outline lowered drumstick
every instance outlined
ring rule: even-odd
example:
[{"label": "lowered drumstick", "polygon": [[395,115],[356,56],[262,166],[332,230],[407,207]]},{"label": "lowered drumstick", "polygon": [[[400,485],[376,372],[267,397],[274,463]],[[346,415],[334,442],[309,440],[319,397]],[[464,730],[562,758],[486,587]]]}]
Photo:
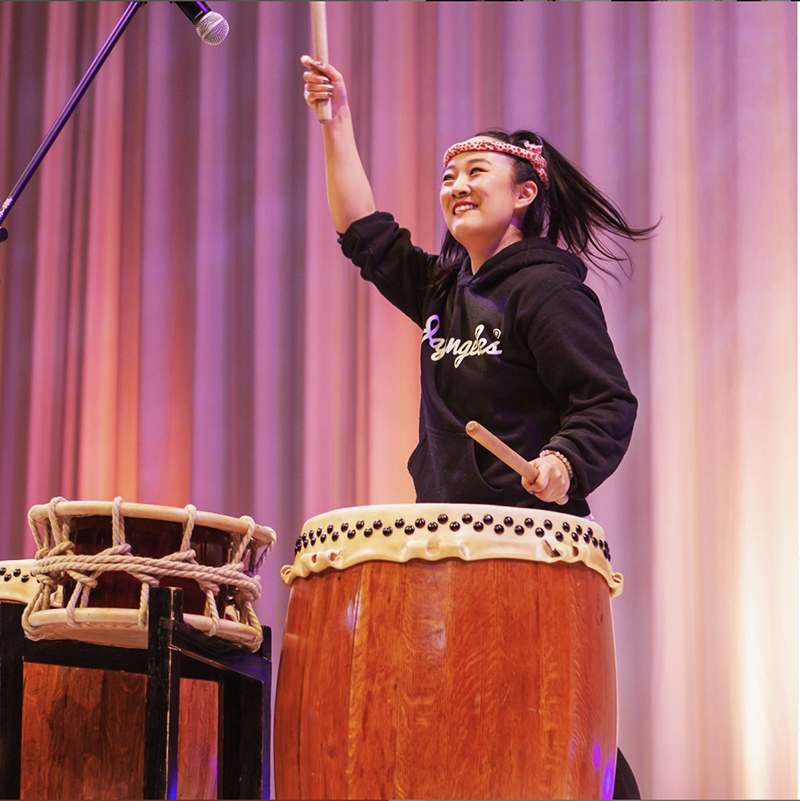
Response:
[{"label": "lowered drumstick", "polygon": [[[328,43],[326,19],[326,2],[313,0],[310,4],[311,9],[314,50],[314,57],[316,61],[328,64]],[[320,122],[324,124],[332,119],[331,103],[330,99],[317,101],[317,111]]]},{"label": "lowered drumstick", "polygon": [[537,480],[539,473],[538,469],[476,421],[470,421],[466,426],[466,433],[499,459],[532,484]]}]

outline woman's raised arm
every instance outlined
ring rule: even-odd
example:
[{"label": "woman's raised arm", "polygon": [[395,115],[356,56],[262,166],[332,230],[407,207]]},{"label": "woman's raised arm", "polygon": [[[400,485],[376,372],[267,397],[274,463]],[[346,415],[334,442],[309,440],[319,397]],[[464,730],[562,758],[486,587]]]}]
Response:
[{"label": "woman's raised arm", "polygon": [[372,214],[376,209],[371,187],[357,149],[344,80],[340,72],[329,64],[320,64],[306,55],[300,59],[306,70],[303,74],[305,83],[304,96],[308,105],[315,110],[317,101],[331,98],[332,120],[322,125],[325,154],[328,203],[336,230],[341,233],[345,232],[352,222]]}]

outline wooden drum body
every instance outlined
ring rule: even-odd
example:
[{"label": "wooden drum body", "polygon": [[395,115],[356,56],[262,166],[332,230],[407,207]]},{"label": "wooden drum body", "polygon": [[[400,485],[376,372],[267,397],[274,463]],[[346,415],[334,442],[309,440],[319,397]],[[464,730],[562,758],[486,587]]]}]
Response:
[{"label": "wooden drum body", "polygon": [[292,586],[279,673],[275,725],[276,795],[284,798],[610,798],[613,790],[617,725],[616,666],[610,598],[621,590],[622,577],[611,572],[602,529],[580,518],[521,509],[433,504],[347,509],[307,521],[293,565],[282,572]]}]

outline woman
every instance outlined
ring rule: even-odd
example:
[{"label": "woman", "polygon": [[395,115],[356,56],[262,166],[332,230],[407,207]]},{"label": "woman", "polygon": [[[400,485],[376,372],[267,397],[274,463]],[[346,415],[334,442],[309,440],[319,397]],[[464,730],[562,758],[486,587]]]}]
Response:
[{"label": "woman", "polygon": [[[653,229],[630,229],[619,211],[549,144],[531,132],[486,132],[448,149],[440,197],[448,231],[440,257],[429,256],[411,245],[409,234],[384,213],[377,213],[372,192],[357,151],[343,76],[328,64],[323,69],[304,56],[307,104],[331,98],[333,120],[323,127],[330,209],[346,255],[361,267],[363,276],[423,329],[420,442],[409,462],[419,502],[479,502],[555,509],[584,517],[591,513],[585,498],[616,469],[628,447],[637,406],[612,347],[597,296],[585,285],[586,267],[578,256],[615,258],[597,237],[605,232],[636,240]],[[540,478],[531,486],[464,434],[464,425],[474,418],[537,466]]]},{"label": "woman", "polygon": [[[620,211],[545,140],[530,131],[485,131],[449,148],[444,157],[440,199],[448,231],[439,257],[430,255],[411,245],[409,232],[399,227],[388,213],[377,212],[371,188],[358,155],[344,80],[336,69],[303,56],[306,103],[314,107],[319,100],[331,99],[332,120],[323,127],[329,207],[345,254],[361,268],[362,276],[422,328],[420,441],[409,462],[419,502],[465,502],[536,507],[589,517],[588,495],[617,468],[629,444],[637,407],[609,338],[598,298],[583,282],[588,272],[579,254],[601,270],[595,259],[621,260],[600,239],[608,233],[635,241],[653,229],[630,229]],[[540,473],[534,485],[522,479],[463,433],[466,422],[475,419],[534,464]],[[639,797],[635,781],[622,757],[619,761],[615,797]]]}]

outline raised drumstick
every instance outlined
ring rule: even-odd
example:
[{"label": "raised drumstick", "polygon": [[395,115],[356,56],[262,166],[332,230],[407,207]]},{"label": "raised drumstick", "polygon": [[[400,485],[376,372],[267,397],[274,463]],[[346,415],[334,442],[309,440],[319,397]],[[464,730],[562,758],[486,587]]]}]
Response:
[{"label": "raised drumstick", "polygon": [[[328,44],[326,18],[326,2],[313,0],[310,2],[312,21],[312,28],[314,44],[314,60],[328,64]],[[320,122],[324,124],[332,119],[331,101],[328,99],[317,101],[317,109]]]},{"label": "raised drumstick", "polygon": [[537,480],[539,473],[538,469],[476,421],[470,421],[466,426],[466,433],[524,478],[533,484]]}]

